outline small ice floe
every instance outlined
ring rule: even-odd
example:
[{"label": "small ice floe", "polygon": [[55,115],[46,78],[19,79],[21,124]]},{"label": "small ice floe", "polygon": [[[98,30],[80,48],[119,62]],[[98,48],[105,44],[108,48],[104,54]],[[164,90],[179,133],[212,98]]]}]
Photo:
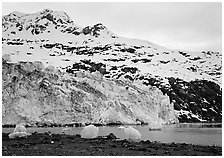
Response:
[{"label": "small ice floe", "polygon": [[148,125],[150,131],[158,130],[162,130],[162,124],[160,123],[152,122],[151,121]]},{"label": "small ice floe", "polygon": [[93,125],[89,125],[85,127],[84,128],[81,133],[81,138],[92,139],[92,138],[96,138],[98,136],[99,128]]},{"label": "small ice floe", "polygon": [[14,133],[10,133],[9,136],[10,139],[19,138],[25,138],[29,136],[30,135],[32,134],[27,133],[27,131],[25,127],[25,123],[19,123],[21,124],[17,124],[13,132]]},{"label": "small ice floe", "polygon": [[61,130],[64,131],[68,131],[72,130],[72,128],[67,126],[64,126],[66,127]]},{"label": "small ice floe", "polygon": [[124,131],[125,136],[128,141],[140,141],[141,139],[141,133],[136,129],[130,126],[128,127],[126,127],[121,126],[117,128],[125,130]]}]

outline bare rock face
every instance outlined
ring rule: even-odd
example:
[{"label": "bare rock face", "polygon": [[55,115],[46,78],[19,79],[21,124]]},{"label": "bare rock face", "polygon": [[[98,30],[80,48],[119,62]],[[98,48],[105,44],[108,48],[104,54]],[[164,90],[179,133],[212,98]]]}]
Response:
[{"label": "bare rock face", "polygon": [[106,79],[102,75],[87,73],[83,73],[82,77],[78,77],[74,74],[70,75],[52,71],[40,70],[38,65],[31,63],[33,62],[26,63],[26,62],[15,64],[4,62],[3,65],[3,88],[2,97],[3,101],[2,112],[2,118],[3,124],[16,124],[20,119],[30,124],[36,124],[40,123],[51,124],[71,124],[75,122],[86,122],[104,124],[117,124],[115,123],[130,124],[145,123],[156,122],[160,124],[173,123],[177,121],[174,111],[173,103],[171,104],[168,96],[163,94],[157,87],[147,87],[139,83],[134,84],[120,80]]}]

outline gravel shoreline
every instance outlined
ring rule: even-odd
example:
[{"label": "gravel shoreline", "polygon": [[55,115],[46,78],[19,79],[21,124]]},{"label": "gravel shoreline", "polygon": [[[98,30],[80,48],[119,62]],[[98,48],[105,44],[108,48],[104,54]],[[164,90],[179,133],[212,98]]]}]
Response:
[{"label": "gravel shoreline", "polygon": [[222,156],[222,147],[216,146],[207,146],[197,145],[182,143],[165,143],[146,141],[134,142],[130,142],[126,140],[120,140],[115,138],[113,134],[103,137],[98,137],[94,139],[84,139],[80,137],[80,135],[53,134],[49,132],[41,133],[34,132],[32,135],[27,138],[8,139],[8,133],[2,133],[2,156],[10,156],[14,155],[19,156],[61,156],[59,155],[66,156],[145,156],[150,156],[154,155],[163,156],[213,156]]}]

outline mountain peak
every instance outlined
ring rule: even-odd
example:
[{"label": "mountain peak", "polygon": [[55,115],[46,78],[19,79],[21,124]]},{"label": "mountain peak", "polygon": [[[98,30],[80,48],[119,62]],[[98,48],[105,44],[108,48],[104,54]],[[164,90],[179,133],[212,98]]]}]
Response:
[{"label": "mountain peak", "polygon": [[44,11],[39,12],[41,16],[46,17],[54,18],[56,20],[57,18],[57,20],[61,19],[60,22],[63,23],[62,21],[64,21],[66,23],[72,23],[73,21],[71,19],[65,12],[61,11],[54,11],[48,8],[46,9],[42,10]]},{"label": "mountain peak", "polygon": [[49,13],[54,11],[48,8],[47,8],[40,12],[40,13],[44,14],[45,13]]}]

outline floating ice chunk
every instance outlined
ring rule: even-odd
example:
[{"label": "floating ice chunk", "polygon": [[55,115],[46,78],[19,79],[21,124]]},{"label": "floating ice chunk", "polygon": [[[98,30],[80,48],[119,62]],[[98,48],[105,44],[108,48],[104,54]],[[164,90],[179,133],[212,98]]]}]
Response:
[{"label": "floating ice chunk", "polygon": [[92,138],[96,138],[98,134],[99,130],[99,128],[93,125],[89,125],[85,127],[84,127],[83,131],[81,133],[81,138],[91,139]]},{"label": "floating ice chunk", "polygon": [[13,132],[14,133],[10,133],[9,136],[10,139],[19,138],[27,137],[28,136],[32,134],[27,133],[27,131],[24,125],[26,124],[22,123],[19,123],[21,124],[17,124]]},{"label": "floating ice chunk", "polygon": [[61,130],[65,131],[69,131],[73,129],[71,128],[66,126],[66,127]]},{"label": "floating ice chunk", "polygon": [[21,124],[17,124],[13,132],[13,133],[20,132],[27,132],[26,127],[25,129],[25,124],[23,123],[19,123]]},{"label": "floating ice chunk", "polygon": [[162,124],[158,122],[159,123],[153,122],[151,122],[147,125],[149,126],[149,130],[162,130]]},{"label": "floating ice chunk", "polygon": [[126,127],[121,126],[117,128],[122,129],[123,129],[125,134],[125,137],[128,139],[126,140],[133,141],[140,141],[141,139],[141,133],[136,129],[130,126],[128,127]]},{"label": "floating ice chunk", "polygon": [[5,61],[10,62],[11,62],[10,54],[4,54],[2,57]]}]

